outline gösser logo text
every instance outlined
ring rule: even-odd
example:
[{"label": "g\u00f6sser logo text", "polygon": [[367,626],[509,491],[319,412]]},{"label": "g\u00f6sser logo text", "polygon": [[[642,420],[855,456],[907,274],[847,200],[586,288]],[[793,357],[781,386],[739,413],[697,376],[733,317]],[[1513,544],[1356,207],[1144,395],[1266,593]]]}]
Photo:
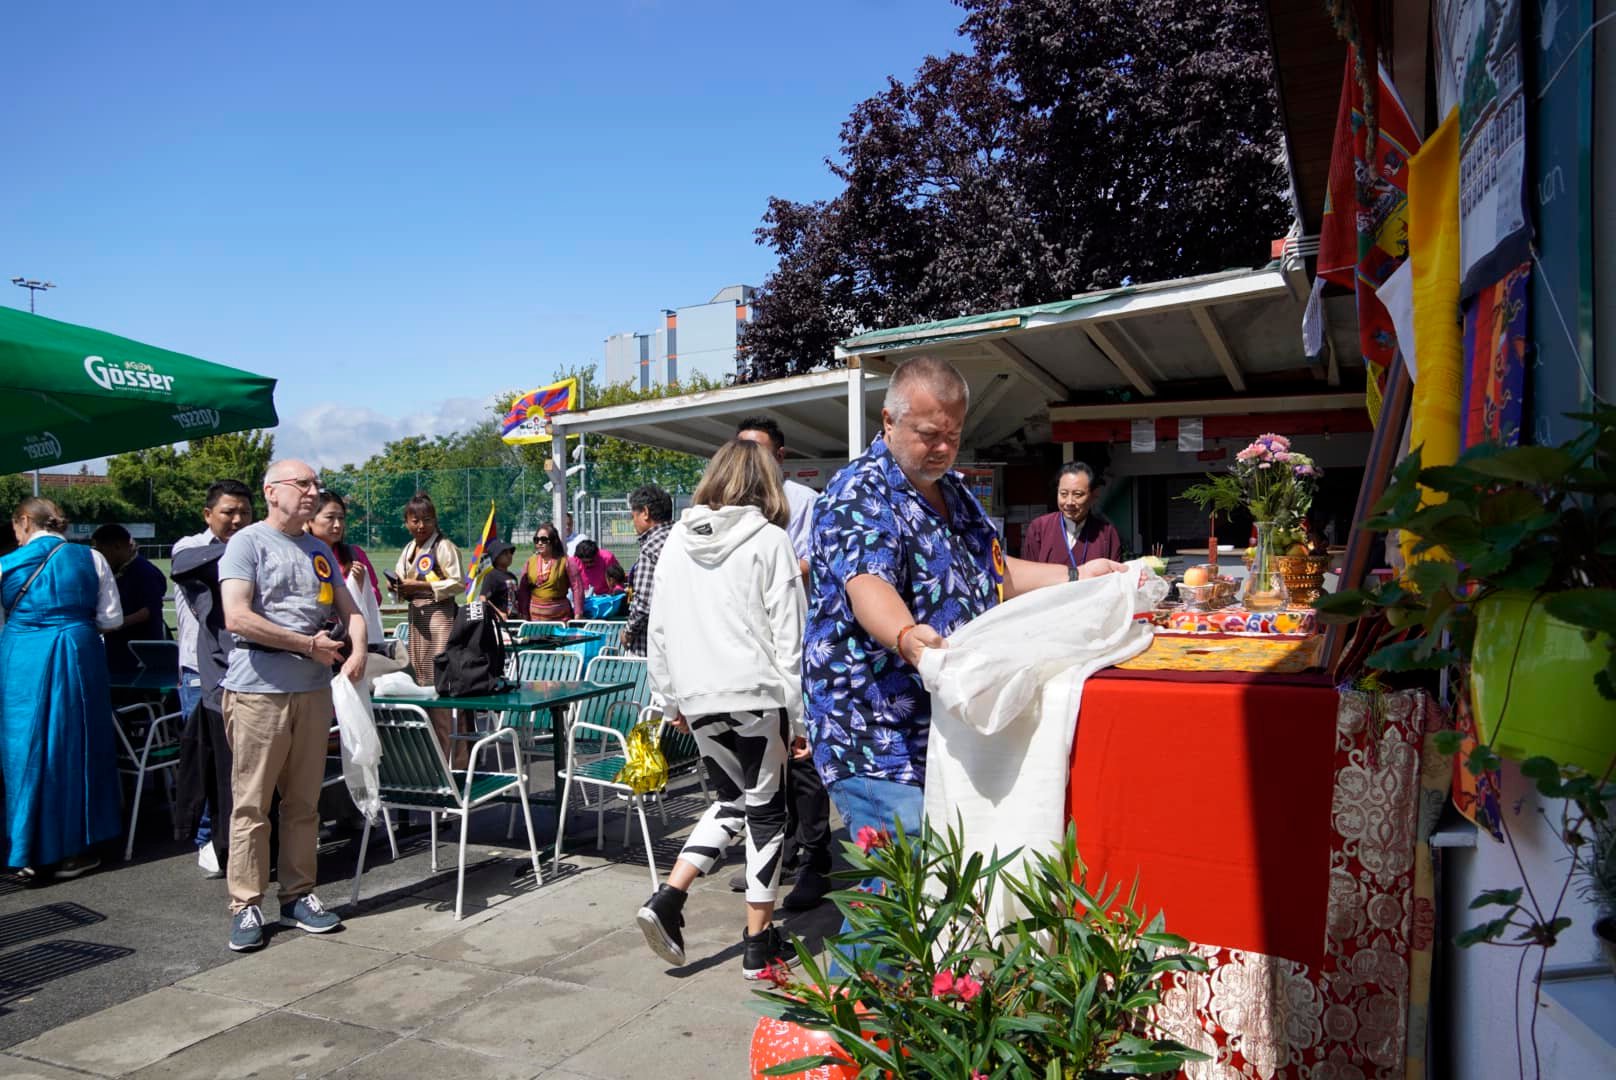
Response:
[{"label": "g\u00f6sser logo text", "polygon": [[52,432],[47,432],[26,436],[23,443],[23,450],[30,460],[49,460],[59,459],[62,454],[60,442]]},{"label": "g\u00f6sser logo text", "polygon": [[84,361],[85,371],[94,382],[103,389],[109,390],[115,387],[124,387],[173,393],[173,376],[158,374],[150,366],[137,362],[125,362],[124,367],[111,367],[101,356],[87,356]]}]

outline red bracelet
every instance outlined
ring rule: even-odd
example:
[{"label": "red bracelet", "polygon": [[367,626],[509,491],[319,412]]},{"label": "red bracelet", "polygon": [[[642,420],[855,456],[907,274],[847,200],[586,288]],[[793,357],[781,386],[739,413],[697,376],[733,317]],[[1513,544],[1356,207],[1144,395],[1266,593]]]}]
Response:
[{"label": "red bracelet", "polygon": [[895,641],[894,650],[902,660],[902,643],[906,634],[916,629],[919,623],[912,623],[899,630]]}]

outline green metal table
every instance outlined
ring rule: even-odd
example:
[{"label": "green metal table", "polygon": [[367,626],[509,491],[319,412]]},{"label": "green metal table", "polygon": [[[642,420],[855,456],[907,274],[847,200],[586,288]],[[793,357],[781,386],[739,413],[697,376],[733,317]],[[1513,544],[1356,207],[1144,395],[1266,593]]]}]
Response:
[{"label": "green metal table", "polygon": [[522,640],[505,646],[507,652],[512,653],[534,650],[562,649],[570,646],[586,644],[603,640],[604,634],[580,631],[574,633],[570,631],[528,637]]},{"label": "green metal table", "polygon": [[177,671],[162,671],[150,669],[140,669],[135,672],[109,675],[109,688],[116,689],[153,692],[162,695],[175,692],[179,685],[179,675]]},{"label": "green metal table", "polygon": [[[505,712],[531,718],[546,710],[550,715],[552,757],[555,777],[562,770],[566,729],[565,710],[573,703],[636,688],[633,681],[601,682],[579,681],[531,681],[505,693],[473,697],[451,697],[434,695],[427,697],[399,696],[375,696],[372,700],[375,705],[414,705],[426,709],[444,709]],[[529,795],[529,801],[557,804],[558,796],[553,792],[548,797]],[[541,728],[536,723],[519,730],[528,735],[541,734]]]}]

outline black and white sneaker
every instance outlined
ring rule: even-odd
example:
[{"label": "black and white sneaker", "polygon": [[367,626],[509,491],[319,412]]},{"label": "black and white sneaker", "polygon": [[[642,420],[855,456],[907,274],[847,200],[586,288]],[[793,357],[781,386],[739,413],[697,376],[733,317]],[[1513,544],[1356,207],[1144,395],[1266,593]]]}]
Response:
[{"label": "black and white sneaker", "polygon": [[742,974],[746,980],[755,980],[761,977],[766,969],[776,963],[783,962],[793,955],[784,937],[776,926],[771,924],[756,935],[750,935],[743,931],[743,953]]},{"label": "black and white sneaker", "polygon": [[636,921],[651,949],[661,958],[674,967],[683,966],[686,961],[682,933],[683,920],[682,909],[687,898],[686,892],[665,884],[660,886],[638,911]]}]

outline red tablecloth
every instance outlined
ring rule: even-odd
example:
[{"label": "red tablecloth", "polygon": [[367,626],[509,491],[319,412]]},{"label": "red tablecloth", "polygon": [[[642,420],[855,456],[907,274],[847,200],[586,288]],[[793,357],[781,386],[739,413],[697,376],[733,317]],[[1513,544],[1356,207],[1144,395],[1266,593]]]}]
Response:
[{"label": "red tablecloth", "polygon": [[1094,678],[1085,686],[1072,759],[1068,805],[1092,883],[1102,876],[1127,883],[1138,873],[1141,902],[1165,913],[1169,930],[1193,940],[1280,956],[1318,968],[1322,960],[1328,891],[1337,694],[1328,686],[1222,681]]},{"label": "red tablecloth", "polygon": [[1419,691],[1380,695],[1335,690],[1316,678],[1157,672],[1146,676],[1110,670],[1084,687],[1067,799],[1091,882],[1139,880],[1139,904],[1165,912],[1168,930],[1186,937],[1207,970],[1172,973],[1151,1016],[1162,1031],[1210,1056],[1182,1072],[1188,1080],[1286,1080],[1296,1076],[1387,1080],[1421,1074],[1434,919],[1432,864],[1425,834],[1446,796],[1451,763],[1426,742],[1442,717]]}]

